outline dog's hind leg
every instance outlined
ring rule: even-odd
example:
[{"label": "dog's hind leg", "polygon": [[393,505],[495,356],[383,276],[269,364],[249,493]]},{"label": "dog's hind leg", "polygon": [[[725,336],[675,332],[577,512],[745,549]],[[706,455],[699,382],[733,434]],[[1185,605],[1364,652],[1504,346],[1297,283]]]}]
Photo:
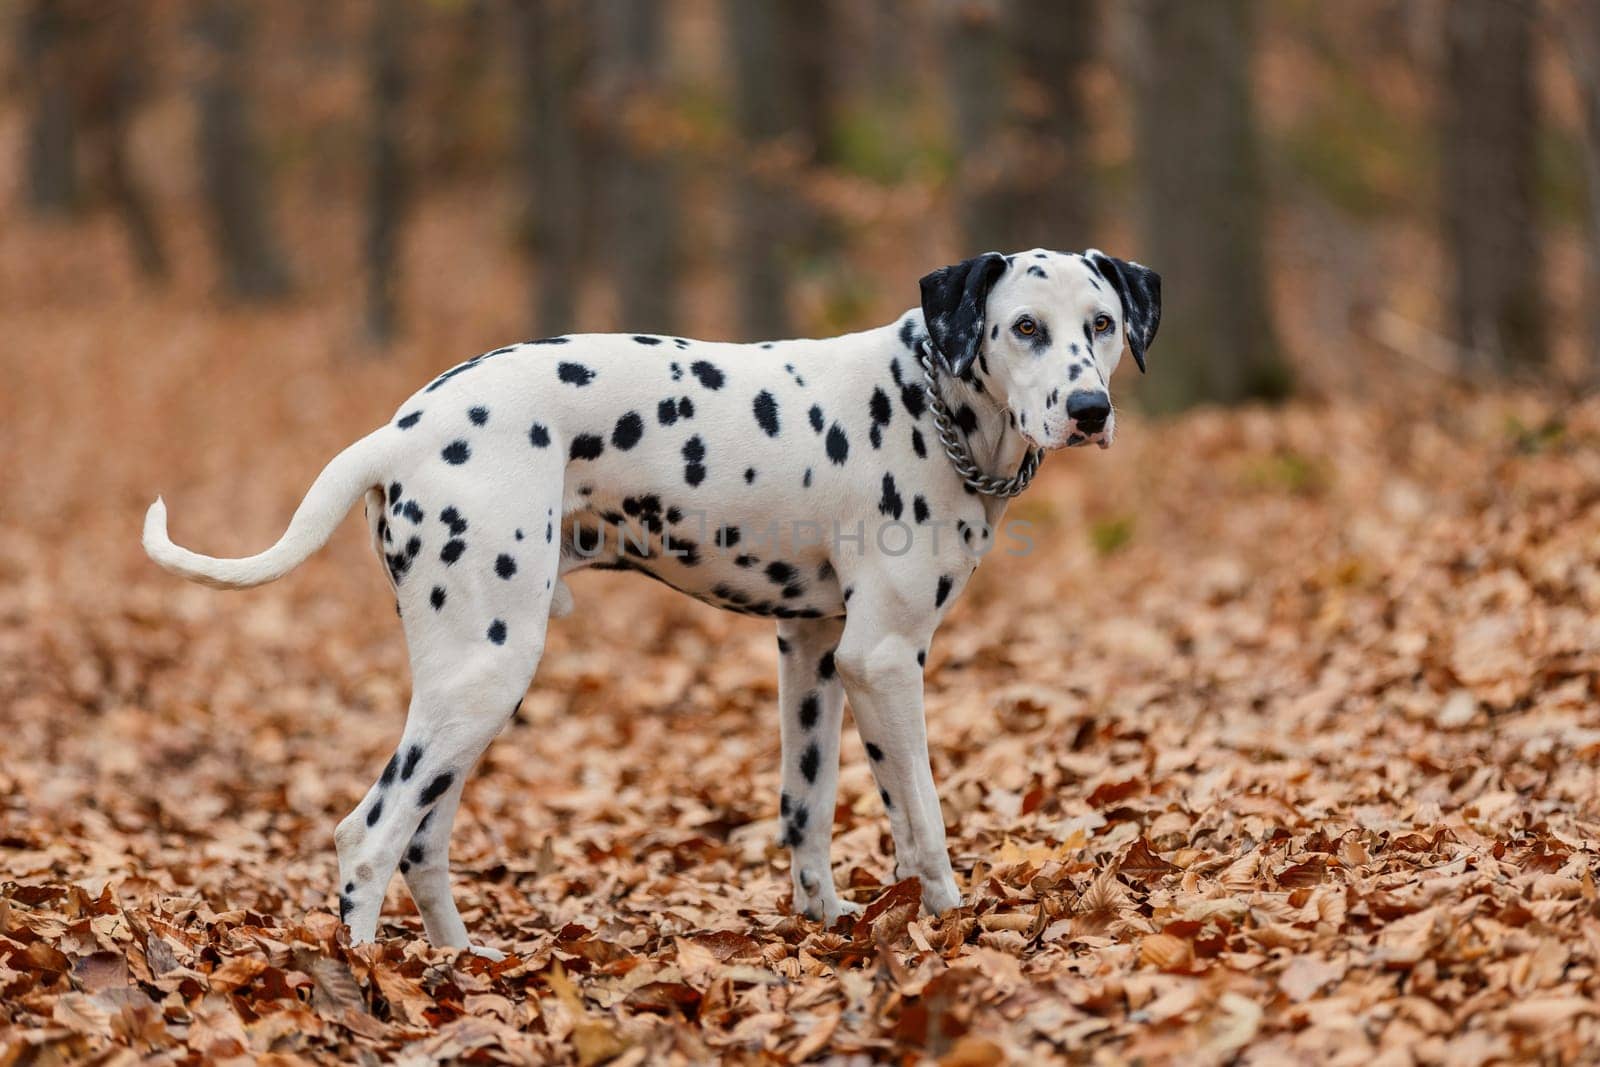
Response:
[{"label": "dog's hind leg", "polygon": [[[385,890],[396,867],[400,864],[431,941],[438,946],[466,947],[468,934],[450,895],[448,867],[449,836],[466,777],[523,698],[541,655],[559,561],[559,544],[544,538],[545,507],[521,507],[508,517],[505,501],[463,501],[459,492],[454,502],[436,513],[430,508],[399,538],[401,562],[389,553],[409,645],[414,690],[401,743],[372,789],[337,829],[342,913],[356,943],[374,939]],[[425,536],[438,519],[431,544],[410,548],[413,528]]]},{"label": "dog's hind leg", "polygon": [[839,902],[832,877],[830,852],[838,773],[844,691],[833,660],[843,626],[842,620],[786,620],[778,623],[780,728],[782,755],[782,791],[780,801],[781,843],[790,849],[794,911],[829,923],[854,907]]}]

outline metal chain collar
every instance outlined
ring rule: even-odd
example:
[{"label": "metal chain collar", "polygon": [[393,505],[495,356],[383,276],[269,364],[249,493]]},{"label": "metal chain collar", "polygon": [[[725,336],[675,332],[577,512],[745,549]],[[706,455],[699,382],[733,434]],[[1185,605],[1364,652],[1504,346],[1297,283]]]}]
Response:
[{"label": "metal chain collar", "polygon": [[963,437],[959,436],[950,413],[937,389],[930,342],[924,339],[919,345],[918,352],[925,379],[928,404],[940,442],[947,457],[968,488],[982,494],[997,497],[1015,497],[1027,488],[1042,462],[1042,451],[1035,447],[1030,447],[1015,475],[1008,478],[998,478],[983,472],[974,461]]}]

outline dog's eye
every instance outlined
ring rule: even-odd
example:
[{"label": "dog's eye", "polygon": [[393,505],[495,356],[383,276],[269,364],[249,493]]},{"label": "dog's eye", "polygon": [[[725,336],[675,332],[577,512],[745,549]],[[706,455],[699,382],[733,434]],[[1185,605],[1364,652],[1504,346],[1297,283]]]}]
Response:
[{"label": "dog's eye", "polygon": [[1093,321],[1093,328],[1096,334],[1102,334],[1107,332],[1112,329],[1114,322],[1110,316],[1102,313],[1096,316]]},{"label": "dog's eye", "polygon": [[1037,324],[1031,317],[1023,316],[1017,320],[1013,328],[1017,334],[1026,337],[1034,335],[1037,329]]}]

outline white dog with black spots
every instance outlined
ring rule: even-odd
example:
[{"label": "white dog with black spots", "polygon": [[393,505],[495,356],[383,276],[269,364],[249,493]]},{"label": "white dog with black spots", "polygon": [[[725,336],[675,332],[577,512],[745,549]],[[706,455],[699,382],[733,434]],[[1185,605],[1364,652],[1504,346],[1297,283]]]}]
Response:
[{"label": "white dog with black spots", "polygon": [[894,834],[896,878],[918,876],[926,909],[938,914],[960,903],[928,755],[922,679],[930,639],[992,541],[1009,498],[1027,484],[1043,452],[1088,443],[1110,446],[1116,427],[1108,386],[1126,344],[1141,367],[1160,320],[1159,276],[1145,267],[1101,254],[1034,250],[1007,256],[990,252],[923,277],[920,307],[877,329],[827,339],[731,344],[642,335],[569,335],[498,348],[449,370],[403,403],[392,421],[344,450],[319,474],[279,542],[255,557],[209,558],[173,544],[160,498],[148,509],[143,543],[152,560],[180,576],[222,588],[245,588],[278,579],[322,546],[356,499],[364,496],[374,546],[386,565],[405,631],[414,685],[403,736],[380,777],[336,831],[341,913],[357,943],[373,940],[387,883],[398,865],[435,946],[470,945],[449,888],[448,841],[467,775],[522,701],[541,658],[548,619],[573,609],[563,577],[586,567],[636,570],[712,605],[777,620],[782,740],[781,841],[791,852],[794,909],[827,922],[855,908],[839,899],[829,867],[844,698],[847,694]]}]

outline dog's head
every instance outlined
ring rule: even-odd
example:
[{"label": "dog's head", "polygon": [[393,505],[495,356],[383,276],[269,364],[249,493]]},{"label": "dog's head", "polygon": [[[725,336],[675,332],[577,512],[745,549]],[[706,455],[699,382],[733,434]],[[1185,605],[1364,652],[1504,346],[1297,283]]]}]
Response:
[{"label": "dog's head", "polygon": [[1143,373],[1147,348],[1154,339],[1160,319],[1160,278],[1153,270],[1091,250],[1082,254],[1034,250],[1007,256],[991,252],[933,272],[921,279],[922,309],[933,347],[948,372],[979,384],[1008,408],[1017,430],[1033,445],[1047,449],[1091,443],[1109,448],[1115,427],[1109,384],[1126,343]]}]

